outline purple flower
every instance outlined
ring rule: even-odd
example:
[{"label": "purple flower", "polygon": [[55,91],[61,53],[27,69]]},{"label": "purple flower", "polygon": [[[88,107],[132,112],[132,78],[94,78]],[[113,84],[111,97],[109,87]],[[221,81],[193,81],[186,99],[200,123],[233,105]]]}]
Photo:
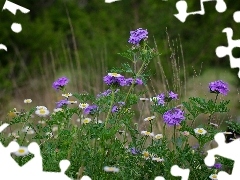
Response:
[{"label": "purple flower", "polygon": [[173,99],[178,99],[178,94],[176,94],[171,91],[169,93],[169,97]]},{"label": "purple flower", "polygon": [[128,42],[134,45],[139,45],[139,43],[143,40],[147,39],[149,37],[147,36],[148,34],[147,30],[142,30],[144,29],[140,28],[134,31],[130,31],[130,37]]},{"label": "purple flower", "polygon": [[[134,80],[133,78],[128,78],[126,79],[125,80],[127,86],[133,85],[131,84],[135,81]],[[136,77],[135,84],[136,85],[142,85],[143,83],[143,81],[141,79],[137,78]]]},{"label": "purple flower", "polygon": [[132,85],[133,79],[134,78],[128,78],[126,79],[125,80],[127,86],[128,86]]},{"label": "purple flower", "polygon": [[185,119],[184,114],[184,112],[177,108],[172,108],[174,109],[169,110],[163,114],[163,118],[165,123],[169,126],[178,125],[180,125],[181,121]]},{"label": "purple flower", "polygon": [[221,169],[222,168],[222,164],[220,163],[215,163],[214,167],[217,169]]},{"label": "purple flower", "polygon": [[158,105],[164,105],[165,103],[165,97],[164,93],[162,93],[157,96]]},{"label": "purple flower", "polygon": [[103,77],[104,82],[108,85],[126,86],[124,85],[126,85],[126,82],[124,76],[120,75],[121,74],[112,73],[108,73],[108,75]]},{"label": "purple flower", "polygon": [[68,101],[64,99],[65,100],[60,100],[60,101],[55,104],[57,104],[56,107],[59,108],[60,108],[65,105],[68,105],[70,103]]},{"label": "purple flower", "polygon": [[117,105],[113,106],[111,112],[114,113],[118,111],[119,110],[117,106],[115,106]]},{"label": "purple flower", "polygon": [[138,85],[142,85],[143,83],[143,81],[141,79],[137,78],[135,83]]},{"label": "purple flower", "polygon": [[67,84],[69,81],[69,79],[65,77],[62,77],[60,78],[53,83],[52,87],[57,90],[63,88],[66,84],[67,86]]},{"label": "purple flower", "polygon": [[229,91],[228,84],[224,82],[221,80],[216,80],[218,81],[210,82],[209,84],[209,88],[211,93],[215,93],[219,94],[219,93],[224,95],[228,95],[227,94]]},{"label": "purple flower", "polygon": [[139,149],[138,151],[135,147],[131,148],[130,147],[130,152],[134,155],[136,155],[140,153]]},{"label": "purple flower", "polygon": [[84,113],[87,114],[93,115],[98,109],[98,106],[96,105],[90,105],[92,106],[88,106],[88,107],[84,109]]},{"label": "purple flower", "polygon": [[97,95],[98,98],[110,95],[112,91],[109,89],[104,92]]}]

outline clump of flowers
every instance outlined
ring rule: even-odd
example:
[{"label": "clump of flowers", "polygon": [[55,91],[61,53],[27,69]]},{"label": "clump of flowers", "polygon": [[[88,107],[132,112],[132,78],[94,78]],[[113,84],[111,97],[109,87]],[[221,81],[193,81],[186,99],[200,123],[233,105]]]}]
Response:
[{"label": "clump of flowers", "polygon": [[61,90],[68,84],[69,80],[69,79],[65,77],[62,77],[58,79],[53,83],[52,87],[56,90],[60,90],[59,89]]},{"label": "clump of flowers", "polygon": [[121,75],[116,73],[108,73],[108,75],[103,77],[104,82],[108,85],[124,86],[126,85],[126,82],[124,76]]},{"label": "clump of flowers", "polygon": [[183,110],[176,108],[172,108],[174,109],[169,110],[163,114],[163,118],[165,123],[169,126],[180,125],[181,122],[185,119],[184,115],[184,111],[181,111]]},{"label": "clump of flowers", "polygon": [[223,80],[216,80],[218,81],[210,82],[209,84],[209,88],[211,93],[222,94],[226,96],[229,91],[228,85],[227,83],[222,81]]},{"label": "clump of flowers", "polygon": [[148,36],[148,31],[141,28],[138,28],[138,29],[134,31],[130,31],[130,37],[128,42],[136,46],[140,44],[140,42],[147,39],[148,38],[147,34]]}]

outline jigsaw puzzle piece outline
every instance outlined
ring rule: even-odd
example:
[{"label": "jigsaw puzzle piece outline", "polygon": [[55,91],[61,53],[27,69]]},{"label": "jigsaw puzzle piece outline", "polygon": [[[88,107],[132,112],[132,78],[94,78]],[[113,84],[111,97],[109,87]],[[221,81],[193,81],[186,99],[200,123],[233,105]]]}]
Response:
[{"label": "jigsaw puzzle piece outline", "polygon": [[189,12],[187,12],[188,6],[186,1],[185,0],[181,0],[176,3],[176,8],[178,12],[178,14],[174,14],[174,16],[182,22],[185,22],[187,17],[190,15],[196,15],[194,14],[204,15],[205,13],[204,2],[215,1],[216,1],[215,9],[220,13],[221,13],[225,12],[227,8],[226,4],[224,0],[200,0],[200,4],[201,8],[199,11]]}]

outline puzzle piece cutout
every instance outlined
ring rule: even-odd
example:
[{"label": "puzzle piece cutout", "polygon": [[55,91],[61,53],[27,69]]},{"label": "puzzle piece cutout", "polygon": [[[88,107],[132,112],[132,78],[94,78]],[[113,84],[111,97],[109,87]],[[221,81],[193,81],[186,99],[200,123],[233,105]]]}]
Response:
[{"label": "puzzle piece cutout", "polygon": [[[60,172],[43,172],[42,159],[39,145],[35,142],[30,143],[28,147],[29,152],[33,154],[34,154],[34,158],[33,158],[21,167],[19,166],[11,156],[11,153],[15,152],[19,149],[19,145],[16,141],[11,141],[7,147],[4,147],[0,141],[0,178],[6,177],[10,180],[19,179],[32,180],[33,178],[50,180],[54,179],[63,180],[72,180],[65,173],[65,172],[68,168],[70,166],[70,162],[68,160],[64,160],[60,161],[59,165],[61,170]],[[2,132],[5,128],[9,126],[10,125],[6,123],[0,126],[0,132]],[[90,180],[92,179],[87,176],[83,176],[81,180]]]},{"label": "puzzle piece cutout", "polygon": [[215,155],[218,155],[229,159],[234,160],[234,165],[232,170],[232,174],[230,175],[227,173],[223,171],[220,171],[218,174],[217,179],[220,180],[234,180],[239,179],[240,175],[240,170],[239,172],[240,166],[240,158],[239,154],[240,144],[240,140],[238,139],[228,143],[225,142],[225,137],[223,133],[217,133],[214,138],[217,143],[218,143],[218,147],[210,150],[208,150],[208,154],[204,160],[205,164],[208,166],[213,166],[215,163]]},{"label": "puzzle piece cutout", "polygon": [[240,11],[236,11],[233,16],[234,21],[238,23],[240,23]]},{"label": "puzzle piece cutout", "polygon": [[[232,28],[228,28],[230,27],[223,29],[222,33],[223,32],[226,33],[228,43],[228,47],[220,46],[217,47],[215,52],[218,57],[221,58],[228,55],[230,60],[230,67],[233,68],[240,68],[240,58],[234,58],[232,54],[232,49],[236,47],[240,47],[240,39],[236,40],[234,40],[232,39],[233,35],[233,31]],[[236,20],[240,21],[240,12],[235,12],[235,20]],[[240,70],[238,73],[238,77],[240,78]]]},{"label": "puzzle piece cutout", "polygon": [[[183,169],[181,168],[177,165],[173,165],[171,168],[171,174],[176,177],[180,176],[181,177],[183,178],[180,180],[188,180],[190,172],[190,170],[188,169]],[[153,180],[164,180],[166,179],[161,176],[158,176]]]},{"label": "puzzle piece cutout", "polygon": [[200,11],[190,12],[188,14],[187,10],[188,6],[186,1],[185,0],[181,0],[176,3],[176,9],[178,10],[178,14],[174,14],[174,16],[182,22],[185,22],[186,18],[190,15],[194,15],[197,14],[201,15],[205,14],[205,11],[203,3],[206,2],[212,1],[216,1],[216,4],[215,9],[220,13],[224,13],[222,12],[226,11],[227,7],[225,2],[223,1],[225,0],[200,0],[201,9]]}]

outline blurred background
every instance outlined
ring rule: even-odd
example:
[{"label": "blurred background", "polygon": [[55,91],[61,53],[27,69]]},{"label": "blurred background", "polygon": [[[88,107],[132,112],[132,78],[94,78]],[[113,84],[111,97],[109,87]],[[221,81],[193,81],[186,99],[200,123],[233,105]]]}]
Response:
[{"label": "blurred background", "polygon": [[[107,74],[107,70],[129,61],[116,54],[124,51],[131,46],[128,41],[130,31],[141,27],[149,32],[149,44],[157,49],[161,55],[152,62],[149,67],[152,73],[151,85],[148,89],[153,97],[163,91],[167,81],[170,89],[175,86],[177,73],[179,84],[179,89],[174,89],[185,99],[191,96],[214,98],[214,95],[208,93],[208,82],[221,79],[229,83],[231,92],[224,99],[230,99],[231,116],[236,120],[239,115],[239,79],[237,75],[239,69],[230,69],[229,57],[218,58],[215,53],[215,49],[219,46],[228,46],[226,34],[221,31],[228,26],[234,30],[233,39],[240,39],[240,24],[235,23],[233,19],[233,13],[240,9],[240,3],[236,1],[226,1],[228,10],[223,13],[218,13],[215,8],[216,1],[204,3],[205,15],[188,16],[185,23],[180,22],[174,15],[178,13],[176,7],[177,0],[123,0],[109,4],[101,0],[12,0],[12,2],[29,9],[30,13],[24,14],[18,11],[15,16],[7,10],[1,11],[0,18],[1,27],[0,42],[8,47],[8,51],[0,50],[0,118],[4,119],[9,111],[15,108],[19,110],[26,107],[22,100],[29,98],[33,100],[33,105],[42,105],[48,107],[51,111],[55,106],[55,102],[61,99],[61,94],[52,89],[52,84],[58,77],[65,76],[69,78],[70,82],[67,88],[68,92],[77,92],[81,93],[85,91],[97,94],[106,90],[102,78]],[[200,0],[187,0],[189,12],[200,10]],[[13,22],[21,23],[23,30],[18,34],[13,32],[10,27]],[[235,58],[240,58],[240,48],[234,48],[232,52]],[[0,7],[3,7],[5,2],[1,0]]]}]

